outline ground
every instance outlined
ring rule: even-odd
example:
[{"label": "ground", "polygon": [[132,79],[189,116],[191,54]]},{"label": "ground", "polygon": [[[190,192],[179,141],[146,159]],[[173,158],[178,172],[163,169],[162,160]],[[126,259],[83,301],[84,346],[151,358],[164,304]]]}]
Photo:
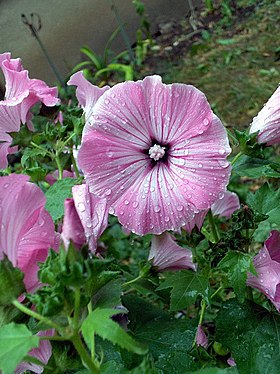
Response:
[{"label": "ground", "polygon": [[192,84],[204,92],[216,113],[228,127],[247,128],[253,118],[258,112],[277,87],[280,79],[280,44],[279,40],[280,22],[280,1],[265,0],[261,1],[240,0],[234,1],[206,1],[192,14],[185,15],[180,21],[166,20],[160,20],[158,24],[159,31],[154,37],[154,45],[148,55],[139,76],[151,74],[161,74],[165,83],[182,82]]}]

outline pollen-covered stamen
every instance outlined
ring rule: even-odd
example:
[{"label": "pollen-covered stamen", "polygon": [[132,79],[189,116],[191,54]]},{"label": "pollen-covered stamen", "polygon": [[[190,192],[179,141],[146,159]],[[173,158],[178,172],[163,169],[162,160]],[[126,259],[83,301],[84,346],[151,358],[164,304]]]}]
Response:
[{"label": "pollen-covered stamen", "polygon": [[165,154],[165,151],[166,147],[163,147],[157,144],[156,144],[151,147],[150,146],[149,152],[150,158],[155,159],[153,160],[157,161],[162,158]]}]

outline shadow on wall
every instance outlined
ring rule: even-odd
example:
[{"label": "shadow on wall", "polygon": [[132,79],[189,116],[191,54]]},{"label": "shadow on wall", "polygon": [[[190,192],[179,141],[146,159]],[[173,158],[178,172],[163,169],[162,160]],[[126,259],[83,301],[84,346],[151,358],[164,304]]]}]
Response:
[{"label": "shadow on wall", "polygon": [[[131,0],[66,0],[50,0],[46,1],[30,0],[1,0],[0,5],[0,24],[1,36],[0,53],[11,51],[13,58],[22,57],[24,67],[30,71],[30,76],[45,80],[49,85],[57,81],[38,44],[28,28],[21,20],[21,14],[25,14],[28,20],[31,13],[37,13],[41,17],[42,25],[39,36],[56,66],[62,77],[66,76],[77,63],[81,61],[80,47],[87,45],[97,53],[102,53],[105,45],[111,35],[118,25],[115,15],[111,8],[113,3],[115,5],[120,18],[125,27],[126,32],[131,44],[135,42],[136,31],[139,26],[139,19]],[[175,2],[168,0],[142,0],[151,25],[151,31],[155,32],[155,22],[159,17],[180,18],[188,12],[188,2],[184,0],[179,0]],[[125,50],[125,43],[119,34],[113,44],[113,49],[117,52]]]}]

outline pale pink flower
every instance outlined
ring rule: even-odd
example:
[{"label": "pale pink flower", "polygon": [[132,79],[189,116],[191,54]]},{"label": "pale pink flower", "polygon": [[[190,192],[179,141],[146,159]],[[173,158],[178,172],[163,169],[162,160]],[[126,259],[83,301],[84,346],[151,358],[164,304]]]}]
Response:
[{"label": "pale pink flower", "polygon": [[[34,348],[27,354],[36,358],[46,365],[48,362],[50,358],[52,353],[52,349],[50,341],[46,340],[40,340],[39,348]],[[43,372],[44,368],[40,365],[32,363],[23,362],[15,369],[15,374],[21,374],[26,372],[27,370],[38,374]],[[41,336],[50,336],[54,335],[54,330],[52,329],[53,330],[41,331],[36,335]]]},{"label": "pale pink flower", "polygon": [[233,357],[231,357],[227,359],[227,361],[228,365],[232,367],[232,366],[236,366],[236,363]]},{"label": "pale pink flower", "polygon": [[[235,192],[225,191],[225,193],[220,195],[219,199],[214,202],[211,207],[212,215],[220,217],[230,218],[234,212],[240,208],[240,204],[239,199]],[[205,218],[209,210],[203,210],[200,212],[195,214],[194,218],[183,227],[188,233],[191,233],[195,226],[200,230],[203,224]]]},{"label": "pale pink flower", "polygon": [[201,325],[202,324],[199,324],[197,329],[196,338],[196,342],[197,346],[201,346],[206,349],[207,349],[208,345],[208,340],[207,336],[204,331]]},{"label": "pale pink flower", "polygon": [[280,143],[280,86],[276,90],[255,118],[254,118],[250,128],[250,134],[254,133],[259,131],[258,136],[258,142],[263,143],[267,145],[271,145],[275,144]]},{"label": "pale pink flower", "polygon": [[255,288],[262,292],[275,305],[276,309],[280,312],[280,231],[273,230],[270,235],[269,238],[265,241],[264,246],[260,251],[255,257],[253,262],[258,275],[256,276],[248,272],[247,280],[247,284],[251,287]]},{"label": "pale pink flower", "polygon": [[62,232],[62,237],[67,248],[71,239],[79,248],[83,243],[88,242],[90,251],[95,252],[97,248],[97,240],[101,235],[107,226],[108,220],[108,215],[109,207],[105,198],[100,198],[91,193],[87,184],[77,185],[72,188],[73,196],[73,202],[68,200],[65,205],[65,214]]},{"label": "pale pink flower", "polygon": [[2,69],[6,83],[6,90],[4,100],[0,101],[0,168],[4,168],[7,167],[7,155],[16,151],[15,147],[10,148],[10,144],[12,143],[12,137],[7,133],[19,131],[21,123],[27,123],[29,127],[32,127],[31,122],[32,114],[29,112],[32,106],[38,102],[42,102],[47,106],[53,106],[58,103],[57,92],[57,88],[51,88],[47,86],[45,82],[35,79],[30,79],[28,75],[28,71],[23,69],[20,59],[11,59],[10,53],[0,54],[0,68]]},{"label": "pale pink flower", "polygon": [[193,258],[192,251],[189,249],[181,247],[176,243],[172,235],[166,232],[160,235],[154,235],[152,239],[150,251],[148,259],[152,261],[153,266],[155,266],[159,272],[168,270],[173,271],[185,269],[189,269],[196,270],[196,264],[193,263]]},{"label": "pale pink flower", "polygon": [[[86,114],[86,121],[78,161],[92,192],[101,197],[106,197],[122,225],[140,235],[150,233],[159,234],[167,230],[177,230],[191,220],[196,212],[209,208],[219,195],[224,193],[230,174],[230,166],[226,158],[230,151],[227,134],[220,120],[214,115],[204,94],[192,86],[181,84],[164,85],[159,76],[151,76],[142,81],[121,83],[104,92],[96,101],[96,97]],[[81,96],[83,86],[78,82],[78,87]]]},{"label": "pale pink flower", "polygon": [[13,174],[9,176],[0,177],[0,226],[1,230],[0,241],[0,260],[5,253],[10,261],[24,273],[24,281],[27,291],[30,292],[39,285],[37,276],[38,268],[38,262],[44,262],[48,254],[49,248],[57,248],[57,236],[54,230],[54,224],[49,214],[44,208],[46,200],[44,194],[39,187],[34,184],[29,182],[29,177],[25,175]]}]

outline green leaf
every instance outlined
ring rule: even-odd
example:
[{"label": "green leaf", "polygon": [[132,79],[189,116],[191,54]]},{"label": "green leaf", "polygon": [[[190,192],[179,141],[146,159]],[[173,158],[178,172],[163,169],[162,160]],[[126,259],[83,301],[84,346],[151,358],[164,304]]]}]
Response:
[{"label": "green leaf", "polygon": [[237,374],[239,373],[236,367],[231,367],[227,368],[206,368],[187,374]]},{"label": "green leaf", "polygon": [[31,149],[32,148],[26,148],[22,156],[21,161],[22,166],[25,167],[27,166],[27,162],[29,159],[33,159],[39,156],[45,157],[47,153],[47,151],[43,149],[39,149],[35,148]]},{"label": "green leaf", "polygon": [[119,280],[112,280],[106,284],[96,292],[93,298],[92,304],[93,308],[112,308],[117,305],[121,305],[121,301],[120,296],[122,292],[121,285],[121,281]]},{"label": "green leaf", "polygon": [[223,270],[227,270],[228,279],[229,281],[229,285],[234,288],[235,293],[241,303],[245,297],[246,287],[247,273],[248,271],[256,275],[256,271],[253,264],[251,255],[237,251],[229,251],[219,263],[217,267]]},{"label": "green leaf", "polygon": [[22,324],[11,323],[0,328],[0,368],[3,372],[3,374],[13,374],[16,367],[23,359],[30,350],[39,346],[39,336],[33,336],[26,326]]},{"label": "green leaf", "polygon": [[110,360],[112,361],[107,361],[107,362],[101,365],[100,370],[101,374],[113,374],[111,373],[117,374],[121,374],[125,373],[125,369],[123,364]]},{"label": "green leaf", "polygon": [[77,183],[77,179],[71,178],[64,178],[56,182],[50,187],[46,193],[46,208],[51,215],[54,221],[56,221],[62,218],[64,214],[64,199],[72,197],[72,187]]},{"label": "green leaf", "polygon": [[209,283],[207,278],[201,274],[190,271],[185,270],[183,271],[179,271],[174,274],[168,274],[163,282],[156,290],[162,290],[168,288],[172,288],[171,295],[171,301],[170,310],[173,311],[181,310],[194,303],[196,299],[199,295],[207,299],[209,290]]},{"label": "green leaf", "polygon": [[253,303],[247,303],[240,305],[236,299],[227,302],[222,306],[216,320],[216,340],[229,349],[237,364],[237,367],[240,373],[248,373],[261,374],[265,373],[274,374],[279,374],[280,356],[280,317],[269,312],[265,309]]},{"label": "green leaf", "polygon": [[143,354],[147,353],[147,348],[141,344],[137,342],[120,327],[118,323],[114,322],[111,318],[112,316],[123,312],[119,310],[109,309],[102,309],[98,308],[91,312],[88,316],[84,321],[82,325],[82,333],[89,348],[91,347],[91,345],[93,334],[97,334],[104,339],[108,339],[110,341],[114,344],[117,344],[121,347],[135,353],[139,354]]},{"label": "green leaf", "polygon": [[242,155],[233,165],[233,172],[240,176],[246,176],[252,178],[268,177],[271,178],[280,178],[280,172],[276,171],[276,166],[279,170],[280,165],[276,164],[272,164],[272,163],[266,160],[258,158]]},{"label": "green leaf", "polygon": [[12,263],[11,263],[5,254],[4,259],[0,261],[0,305],[10,305],[12,301],[16,300],[20,295],[24,292],[25,288],[23,281],[24,275],[18,268],[13,267]]},{"label": "green leaf", "polygon": [[266,182],[261,188],[254,193],[249,193],[247,199],[247,203],[253,209],[259,213],[268,215],[267,221],[272,224],[280,225],[280,189],[274,191]]}]

